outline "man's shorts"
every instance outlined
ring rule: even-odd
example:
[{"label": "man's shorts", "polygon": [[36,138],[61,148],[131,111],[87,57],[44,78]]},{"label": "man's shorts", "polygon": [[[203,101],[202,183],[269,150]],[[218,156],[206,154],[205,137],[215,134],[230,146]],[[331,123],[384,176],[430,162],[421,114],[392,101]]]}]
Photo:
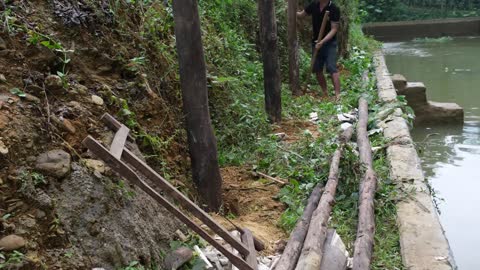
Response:
[{"label": "man's shorts", "polygon": [[[328,42],[322,46],[317,55],[317,57],[313,67],[313,73],[323,72],[324,66],[326,66],[326,69],[329,74],[337,73],[337,40],[332,41]],[[314,51],[315,47],[315,43],[313,41],[312,46],[312,58]]]}]

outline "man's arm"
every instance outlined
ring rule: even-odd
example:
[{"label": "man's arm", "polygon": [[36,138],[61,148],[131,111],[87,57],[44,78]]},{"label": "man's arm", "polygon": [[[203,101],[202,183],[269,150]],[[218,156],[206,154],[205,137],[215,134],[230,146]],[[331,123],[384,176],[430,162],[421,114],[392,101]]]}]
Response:
[{"label": "man's arm", "polygon": [[329,33],[320,41],[317,42],[316,47],[318,49],[322,47],[323,45],[324,44],[333,38],[338,31],[339,27],[339,22],[331,22],[331,29]]}]

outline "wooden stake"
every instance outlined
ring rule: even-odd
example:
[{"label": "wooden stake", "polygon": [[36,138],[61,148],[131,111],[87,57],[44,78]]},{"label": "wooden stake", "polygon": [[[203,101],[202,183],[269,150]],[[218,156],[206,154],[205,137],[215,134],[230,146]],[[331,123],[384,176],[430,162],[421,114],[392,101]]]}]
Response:
[{"label": "wooden stake", "polygon": [[359,104],[359,122],[357,128],[357,142],[359,150],[361,163],[366,169],[360,185],[359,202],[359,215],[357,231],[357,236],[354,247],[353,266],[353,270],[369,270],[373,251],[375,228],[374,199],[377,186],[377,177],[375,172],[373,169],[373,163],[371,145],[368,136],[367,128],[368,118],[368,103],[366,99],[360,97]]},{"label": "wooden stake", "polygon": [[298,263],[295,269],[298,270],[315,270],[320,269],[327,232],[330,213],[335,202],[335,196],[338,183],[339,170],[340,160],[346,143],[351,139],[353,132],[353,128],[350,127],[341,134],[340,144],[333,156],[330,167],[329,177],[319,204],[317,208],[314,212],[311,220],[310,225]]}]

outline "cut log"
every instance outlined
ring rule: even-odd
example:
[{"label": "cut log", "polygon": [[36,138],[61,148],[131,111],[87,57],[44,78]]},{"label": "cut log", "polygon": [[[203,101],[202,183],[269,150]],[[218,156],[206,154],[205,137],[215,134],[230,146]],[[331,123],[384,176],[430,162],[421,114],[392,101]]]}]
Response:
[{"label": "cut log", "polygon": [[375,229],[374,198],[377,186],[377,177],[375,172],[373,169],[373,163],[371,145],[368,136],[367,128],[368,118],[368,103],[364,98],[360,98],[359,105],[359,122],[357,128],[357,142],[359,150],[361,163],[366,169],[360,185],[359,202],[359,214],[357,230],[357,236],[354,247],[353,266],[353,270],[366,270],[370,269],[371,260],[373,251]]},{"label": "cut log", "polygon": [[314,212],[310,224],[310,225],[298,263],[295,269],[300,270],[315,270],[320,269],[323,253],[325,241],[327,236],[328,220],[333,206],[335,202],[335,196],[338,183],[339,170],[340,160],[346,143],[350,141],[353,133],[353,128],[351,127],[343,132],[340,139],[340,143],[338,148],[334,154],[331,162],[328,180],[318,206]]},{"label": "cut log", "polygon": [[308,230],[311,218],[314,211],[317,207],[319,203],[323,190],[323,185],[319,184],[314,188],[311,194],[308,201],[301,218],[297,223],[295,227],[290,236],[290,238],[280,259],[275,268],[275,270],[294,270],[296,265],[302,249]]}]

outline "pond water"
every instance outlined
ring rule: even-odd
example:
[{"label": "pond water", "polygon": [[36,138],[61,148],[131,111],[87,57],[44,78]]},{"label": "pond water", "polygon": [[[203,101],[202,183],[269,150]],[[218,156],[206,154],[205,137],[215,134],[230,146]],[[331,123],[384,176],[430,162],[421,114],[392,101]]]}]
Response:
[{"label": "pond water", "polygon": [[476,251],[480,242],[480,38],[471,37],[467,38],[416,41],[397,43],[388,43],[384,45],[389,72],[402,74],[411,82],[424,82],[427,88],[427,95],[429,100],[440,102],[455,102],[465,109],[465,125],[423,126],[416,126],[412,132],[413,137],[419,148],[425,174],[431,183],[436,193],[441,221],[446,232],[459,270],[480,270],[480,260]]}]

